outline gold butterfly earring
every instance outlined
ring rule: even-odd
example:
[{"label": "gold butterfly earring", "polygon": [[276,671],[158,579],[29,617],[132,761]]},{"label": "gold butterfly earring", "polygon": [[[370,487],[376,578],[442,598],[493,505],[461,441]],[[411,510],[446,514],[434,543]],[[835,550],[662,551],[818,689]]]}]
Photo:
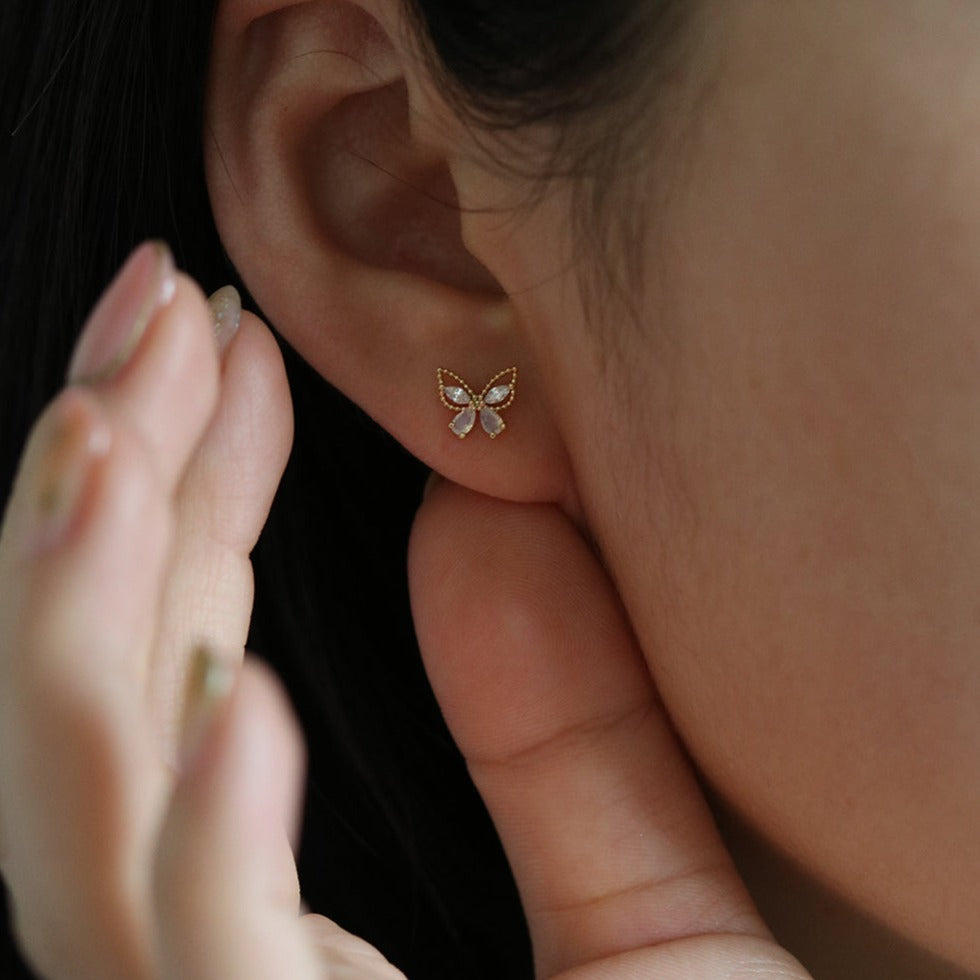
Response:
[{"label": "gold butterfly earring", "polygon": [[443,368],[437,368],[437,376],[439,395],[443,405],[457,413],[448,426],[455,435],[462,439],[474,428],[478,413],[482,428],[492,440],[503,432],[506,425],[499,413],[511,405],[515,397],[517,372],[516,367],[511,367],[493,376],[478,395],[458,374]]}]

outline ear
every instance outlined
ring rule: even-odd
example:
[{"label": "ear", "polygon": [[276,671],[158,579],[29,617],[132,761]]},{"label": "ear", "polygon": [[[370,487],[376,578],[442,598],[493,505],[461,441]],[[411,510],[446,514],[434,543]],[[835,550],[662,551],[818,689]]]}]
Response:
[{"label": "ear", "polygon": [[[522,501],[565,500],[570,494],[569,466],[525,332],[509,298],[463,244],[458,199],[448,163],[468,132],[445,108],[423,103],[422,62],[402,18],[402,4],[393,0],[220,0],[216,17],[206,113],[206,169],[213,210],[223,242],[244,283],[276,328],[321,374],[360,405],[419,458],[451,480],[486,494]],[[478,396],[492,376],[517,366],[516,397],[502,414],[507,430],[491,441],[478,423],[464,440],[449,430],[456,410],[440,396],[436,370],[443,367],[461,377]]]}]

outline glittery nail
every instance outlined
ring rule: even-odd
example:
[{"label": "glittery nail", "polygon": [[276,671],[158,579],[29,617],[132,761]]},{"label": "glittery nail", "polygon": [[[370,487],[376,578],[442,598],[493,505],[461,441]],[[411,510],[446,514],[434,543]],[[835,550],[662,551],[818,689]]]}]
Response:
[{"label": "glittery nail", "polygon": [[211,307],[214,318],[214,332],[220,353],[227,349],[238,330],[240,323],[242,310],[240,297],[238,291],[232,285],[226,285],[212,294],[208,301]]}]

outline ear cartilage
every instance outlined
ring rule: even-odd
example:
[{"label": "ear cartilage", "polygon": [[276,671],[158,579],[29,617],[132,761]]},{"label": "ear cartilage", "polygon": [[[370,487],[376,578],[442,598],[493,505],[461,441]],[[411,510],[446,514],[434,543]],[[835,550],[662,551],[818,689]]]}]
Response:
[{"label": "ear cartilage", "polygon": [[512,367],[495,374],[478,394],[455,372],[442,368],[437,368],[437,377],[439,396],[443,404],[456,413],[449,425],[451,432],[459,438],[464,439],[474,427],[478,416],[483,429],[492,440],[502,433],[507,426],[499,413],[512,404],[516,391],[517,367]]}]

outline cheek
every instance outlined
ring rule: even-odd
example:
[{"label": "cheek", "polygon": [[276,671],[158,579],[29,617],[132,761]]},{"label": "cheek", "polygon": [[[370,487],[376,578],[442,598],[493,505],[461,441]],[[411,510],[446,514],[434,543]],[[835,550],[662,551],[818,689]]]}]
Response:
[{"label": "cheek", "polygon": [[760,386],[748,406],[720,382],[714,393],[733,413],[679,420],[692,442],[675,454],[680,475],[675,484],[692,492],[670,519],[670,532],[658,543],[668,557],[663,606],[651,613],[649,593],[628,603],[637,622],[665,698],[698,763],[731,803],[813,874],[898,931],[959,961],[980,966],[975,917],[980,825],[980,507],[980,444],[951,446],[945,428],[902,429],[898,407],[883,400],[841,399],[839,388]]},{"label": "cheek", "polygon": [[[975,894],[980,803],[975,776],[980,768],[980,507],[980,390],[949,392],[938,374],[928,385],[911,370],[900,371],[880,350],[818,357],[810,349],[797,360],[760,335],[756,351],[743,337],[721,368],[703,373],[713,395],[677,415],[676,484],[688,490],[671,519],[664,547],[671,556],[670,602],[654,649],[667,650],[670,660],[657,665],[700,759],[724,791],[790,848],[807,856],[817,869],[879,908],[893,896],[940,899],[959,887],[965,910]],[[867,876],[880,867],[891,868],[888,881]],[[879,895],[862,891],[873,882],[884,889]]]},{"label": "cheek", "polygon": [[[980,655],[980,158],[962,134],[972,123],[903,103],[911,121],[824,86],[805,114],[776,94],[750,118],[730,105],[706,126],[688,193],[673,211],[670,321],[673,384],[651,414],[672,420],[660,436],[672,499],[653,503],[664,577],[624,591],[664,693],[697,759],[726,795],[812,870],[903,932],[980,966],[980,947],[971,918],[980,868]],[[642,560],[622,542],[622,568]]]}]

